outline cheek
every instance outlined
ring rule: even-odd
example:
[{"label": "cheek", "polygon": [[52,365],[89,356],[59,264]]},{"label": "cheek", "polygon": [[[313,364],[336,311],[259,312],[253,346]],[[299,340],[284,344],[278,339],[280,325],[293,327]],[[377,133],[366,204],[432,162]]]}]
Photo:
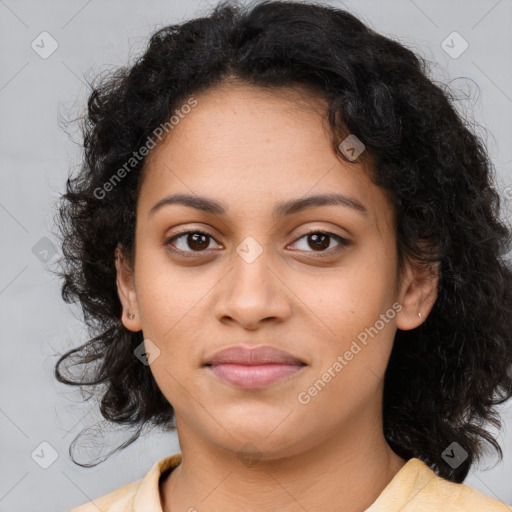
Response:
[{"label": "cheek", "polygon": [[158,265],[149,260],[152,264],[144,265],[144,261],[141,257],[137,277],[137,299],[144,339],[148,339],[155,344],[158,349],[158,357],[150,364],[150,368],[159,387],[169,401],[177,399],[175,389],[181,384],[185,385],[185,380],[190,378],[182,369],[191,366],[190,361],[191,354],[190,347],[194,345],[192,325],[197,325],[198,318],[202,315],[200,297],[195,296],[199,293],[193,291],[193,287],[187,286],[183,279],[176,272],[172,272],[169,265]]},{"label": "cheek", "polygon": [[319,348],[315,352],[314,374],[306,386],[313,386],[311,393],[318,393],[318,399],[311,400],[321,409],[328,408],[341,399],[345,404],[338,414],[345,412],[374,396],[382,383],[391,351],[396,330],[395,321],[397,306],[394,296],[394,266],[393,253],[387,254],[377,248],[360,252],[323,280],[301,280],[301,288],[297,293],[308,294],[308,304],[316,315],[311,315],[311,322],[317,326],[316,341]]},{"label": "cheek", "polygon": [[324,335],[317,333],[315,342],[319,348],[315,350],[312,371],[300,389],[299,407],[304,407],[303,411],[309,418],[315,428],[321,429],[325,428],[320,419],[329,416],[335,425],[379,398],[379,389],[383,384],[396,330],[395,324],[396,310],[393,306],[393,298],[383,279],[380,285],[373,276],[362,274],[334,283],[324,291],[323,296],[316,309],[322,322],[314,321]]},{"label": "cheek", "polygon": [[205,275],[204,287],[198,285],[189,269],[184,270],[171,263],[163,248],[158,251],[149,251],[141,254],[137,263],[136,274],[137,301],[144,329],[144,335],[148,337],[155,336],[163,342],[178,328],[182,327],[183,318],[198,314],[196,313],[202,309],[201,297],[209,287]]},{"label": "cheek", "polygon": [[385,257],[377,252],[368,252],[367,256],[363,253],[359,253],[336,269],[330,269],[329,273],[322,276],[303,276],[294,284],[294,291],[304,302],[319,320],[319,327],[332,340],[341,339],[347,341],[366,328],[371,326],[392,306],[394,299],[394,283],[393,262],[392,257]]}]

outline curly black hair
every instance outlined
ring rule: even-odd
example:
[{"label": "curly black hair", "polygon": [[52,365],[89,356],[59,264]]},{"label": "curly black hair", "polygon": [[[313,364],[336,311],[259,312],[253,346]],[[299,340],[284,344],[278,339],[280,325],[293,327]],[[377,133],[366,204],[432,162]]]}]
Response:
[{"label": "curly black hair", "polygon": [[[429,79],[429,61],[404,45],[379,34],[349,12],[317,2],[263,1],[243,6],[233,2],[221,2],[206,16],[161,28],[152,35],[144,53],[131,66],[119,67],[93,85],[81,126],[84,140],[83,162],[76,176],[69,176],[59,206],[58,218],[63,251],[62,296],[67,303],[79,301],[92,339],[60,356],[54,374],[61,383],[101,390],[100,411],[107,421],[138,428],[132,438],[117,450],[136,440],[146,425],[174,428],[174,411],[157,386],[149,367],[134,357],[134,349],[143,342],[143,333],[128,331],[121,322],[122,308],[117,292],[114,256],[118,243],[133,264],[136,204],[146,157],[137,159],[130,171],[106,194],[99,193],[118,171],[188,97],[233,78],[258,87],[308,87],[327,100],[333,150],[339,153],[338,144],[350,133],[362,141],[373,162],[373,182],[389,193],[395,210],[399,270],[406,259],[422,265],[439,264],[438,297],[429,316],[419,327],[408,331],[397,330],[384,384],[383,423],[385,439],[401,458],[420,458],[442,477],[460,484],[483,449],[482,441],[490,443],[502,459],[502,449],[483,423],[502,427],[496,407],[512,396],[512,266],[506,258],[512,241],[511,229],[500,217],[500,198],[493,182],[494,168],[483,142],[457,110],[449,87]],[[469,454],[456,469],[444,461],[443,452],[455,441]],[[81,376],[63,375],[59,367],[65,361],[83,369]]]}]

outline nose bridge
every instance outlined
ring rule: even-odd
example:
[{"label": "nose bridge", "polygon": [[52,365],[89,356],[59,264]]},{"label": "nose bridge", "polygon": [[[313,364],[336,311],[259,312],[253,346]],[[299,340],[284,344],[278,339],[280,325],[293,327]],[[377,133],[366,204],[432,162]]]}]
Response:
[{"label": "nose bridge", "polygon": [[265,299],[266,303],[270,302],[271,297],[275,290],[271,290],[274,286],[272,277],[274,274],[271,267],[273,258],[268,247],[266,247],[252,236],[250,235],[245,237],[242,241],[235,249],[232,261],[234,274],[232,277],[232,291],[248,297],[254,294],[263,295],[266,297],[259,297],[258,300]]},{"label": "nose bridge", "polygon": [[216,305],[216,314],[219,319],[227,316],[244,324],[255,324],[261,320],[271,317],[277,317],[282,318],[290,312],[286,294],[283,285],[278,277],[278,272],[273,263],[275,261],[269,249],[261,244],[252,236],[246,236],[236,248],[232,255],[230,275],[222,289]]}]

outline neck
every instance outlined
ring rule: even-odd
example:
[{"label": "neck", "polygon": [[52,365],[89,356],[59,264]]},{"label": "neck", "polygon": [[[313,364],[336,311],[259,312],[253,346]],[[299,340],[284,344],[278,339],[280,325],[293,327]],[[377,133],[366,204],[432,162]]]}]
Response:
[{"label": "neck", "polygon": [[371,505],[406,462],[392,451],[383,436],[381,424],[375,419],[369,422],[367,417],[364,422],[352,422],[342,432],[337,432],[306,450],[300,449],[288,456],[275,458],[261,454],[261,458],[256,462],[241,461],[236,452],[226,450],[205,441],[201,436],[192,434],[190,429],[180,429],[177,421],[182,457],[182,462],[162,484],[161,495],[163,512],[174,512],[180,510],[206,510],[213,512],[241,509],[250,512],[313,510],[321,510],[325,512],[362,512]]}]

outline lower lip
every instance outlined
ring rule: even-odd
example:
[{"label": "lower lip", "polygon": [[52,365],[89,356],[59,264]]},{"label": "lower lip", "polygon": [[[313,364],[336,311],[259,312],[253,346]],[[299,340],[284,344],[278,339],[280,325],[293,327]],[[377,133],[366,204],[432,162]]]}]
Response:
[{"label": "lower lip", "polygon": [[212,373],[221,379],[235,386],[246,389],[257,389],[266,387],[278,381],[291,376],[299,372],[305,366],[292,364],[274,364],[248,365],[229,363],[224,364],[220,364],[207,367]]}]

